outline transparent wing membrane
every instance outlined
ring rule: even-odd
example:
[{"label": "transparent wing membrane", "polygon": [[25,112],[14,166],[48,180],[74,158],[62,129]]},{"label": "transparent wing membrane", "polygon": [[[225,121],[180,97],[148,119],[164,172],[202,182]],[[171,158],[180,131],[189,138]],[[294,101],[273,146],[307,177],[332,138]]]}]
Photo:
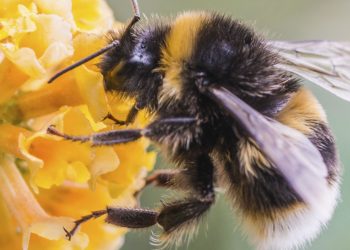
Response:
[{"label": "transparent wing membrane", "polygon": [[282,57],[284,61],[276,66],[282,69],[293,73],[320,86],[330,92],[345,100],[350,101],[350,42],[318,41],[302,41],[298,42],[282,41],[271,41],[267,43]]}]

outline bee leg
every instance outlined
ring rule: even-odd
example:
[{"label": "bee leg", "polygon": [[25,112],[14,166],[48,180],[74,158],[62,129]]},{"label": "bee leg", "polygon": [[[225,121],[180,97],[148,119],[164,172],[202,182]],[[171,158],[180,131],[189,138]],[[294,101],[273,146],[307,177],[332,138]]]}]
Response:
[{"label": "bee leg", "polygon": [[123,121],[116,118],[110,113],[109,113],[101,120],[103,121],[107,120],[107,119],[112,121],[115,123],[113,124],[120,125],[126,125],[126,121]]},{"label": "bee leg", "polygon": [[68,231],[65,227],[64,229],[67,239],[70,240],[76,232],[80,225],[92,219],[97,218],[103,215],[107,214],[106,222],[113,224],[117,226],[131,228],[144,228],[149,227],[157,223],[157,219],[159,213],[155,211],[147,209],[136,208],[118,208],[108,207],[104,210],[95,211],[88,215],[82,217],[74,222],[75,224],[73,228]]},{"label": "bee leg", "polygon": [[135,103],[129,111],[126,119],[125,124],[127,125],[134,122],[138,113],[143,107],[141,106],[137,103]]},{"label": "bee leg", "polygon": [[105,210],[105,214],[107,214],[106,222],[118,226],[134,229],[151,227],[157,223],[162,226],[166,234],[168,234],[176,230],[187,229],[181,226],[188,226],[189,222],[196,223],[200,218],[210,207],[214,201],[214,195],[203,198],[189,198],[182,200],[172,202],[164,205],[160,212],[153,210],[138,208],[123,208],[109,207]]},{"label": "bee leg", "polygon": [[159,212],[144,209],[124,208],[111,208],[107,209],[107,217],[106,221],[115,225],[131,228],[142,228],[151,226],[157,223],[162,226],[166,235],[172,235],[171,232],[190,233],[192,228],[212,205],[215,201],[215,197],[213,185],[213,165],[209,155],[199,155],[193,164],[188,166],[189,171],[185,170],[185,175],[182,171],[176,170],[172,171],[166,170],[159,171],[148,178],[149,183],[157,183],[161,186],[167,186],[180,176],[191,179],[185,181],[187,184],[182,187],[182,191],[192,189],[193,196],[169,202],[163,203],[163,206]]},{"label": "bee leg", "polygon": [[[150,185],[153,185],[157,187],[168,188],[176,190],[185,191],[192,189],[195,193],[200,192],[206,188],[202,187],[196,188],[203,182],[202,180],[198,181],[196,176],[198,175],[198,171],[196,169],[189,166],[188,168],[184,169],[160,169],[155,171],[150,175],[145,178],[145,183],[143,187],[139,190],[134,193],[134,197],[138,198],[142,191]],[[209,189],[212,189],[211,185],[209,185]],[[208,180],[209,184],[212,180]]]},{"label": "bee leg", "polygon": [[164,206],[159,215],[157,219],[158,224],[161,225],[166,235],[168,235],[176,231],[186,233],[191,233],[185,230],[191,230],[198,223],[200,219],[209,209],[215,200],[214,195],[204,198],[187,198],[183,200],[179,200],[164,204]]},{"label": "bee leg", "polygon": [[215,201],[215,196],[213,184],[213,165],[209,155],[199,155],[193,164],[188,166],[191,175],[187,175],[190,179],[186,181],[188,183],[183,188],[188,190],[192,189],[191,196],[183,199],[184,200],[177,200],[165,203],[158,217],[157,221],[163,228],[166,235],[171,235],[172,232],[185,233],[189,234],[196,225],[200,219],[209,209]]},{"label": "bee leg", "polygon": [[145,186],[152,184],[153,184],[159,187],[168,187],[172,185],[172,180],[174,180],[175,176],[179,174],[181,172],[180,170],[172,169],[161,169],[156,171],[145,179],[147,180],[146,181]]},{"label": "bee leg", "polygon": [[130,31],[134,24],[136,24],[141,18],[139,6],[137,0],[131,0],[132,8],[134,13],[134,17],[133,18],[129,24],[126,29],[126,32],[130,32]]},{"label": "bee leg", "polygon": [[147,209],[137,208],[125,208],[109,207],[105,210],[95,211],[88,215],[82,217],[74,222],[75,224],[73,228],[68,231],[65,227],[66,236],[70,241],[81,224],[86,222],[91,219],[100,217],[101,216],[107,214],[106,222],[118,226],[134,229],[150,227],[158,223],[163,227],[166,233],[170,233],[181,226],[190,221],[198,220],[201,215],[210,207],[213,202],[214,198],[200,199],[191,198],[193,199],[187,199],[183,201],[179,201],[173,202],[164,206],[160,213],[156,211]]},{"label": "bee leg", "polygon": [[174,118],[168,118],[156,121],[151,124],[144,129],[135,129],[113,130],[94,134],[85,136],[79,136],[69,135],[56,130],[54,126],[48,126],[47,133],[61,137],[67,140],[75,141],[80,142],[88,142],[92,143],[92,146],[113,145],[134,141],[138,139],[143,136],[151,137],[154,131],[158,129],[156,125],[162,126],[171,125],[180,126],[186,124],[193,124],[196,120],[195,118],[187,117],[178,117]]},{"label": "bee leg", "polygon": [[80,142],[91,142],[92,146],[113,145],[117,144],[124,143],[136,140],[143,136],[143,130],[139,129],[135,129],[115,130],[84,136],[75,136],[62,133],[60,131],[56,130],[54,126],[48,126],[47,133],[61,137],[67,140],[75,141]]},{"label": "bee leg", "polygon": [[181,172],[180,170],[172,169],[161,169],[154,171],[152,174],[147,177],[146,177],[144,186],[139,190],[134,193],[134,198],[139,198],[139,196],[144,189],[150,185],[154,185],[158,187],[172,187],[174,184],[174,180]]},{"label": "bee leg", "polygon": [[116,118],[110,113],[107,114],[103,119],[103,121],[107,119],[108,119],[112,120],[115,124],[120,125],[127,125],[134,122],[138,113],[138,111],[142,109],[144,107],[138,103],[135,103],[131,109],[129,111],[127,117],[125,121],[121,120],[120,120]]},{"label": "bee leg", "polygon": [[[189,225],[197,223],[201,217],[211,206],[215,200],[215,196],[213,188],[213,166],[210,157],[207,155],[200,155],[197,159],[192,167],[195,171],[189,172],[192,178],[187,184],[191,184],[194,191],[193,197],[185,198],[184,199],[165,203],[159,212],[153,210],[138,208],[125,208],[109,207],[105,210],[97,211],[93,212],[89,215],[84,216],[75,222],[73,229],[69,231],[64,229],[69,240],[72,237],[81,224],[91,219],[107,214],[106,222],[122,227],[133,228],[145,228],[158,224],[162,226],[166,234],[176,231],[186,233]],[[150,182],[161,181],[158,183],[168,183],[168,180],[180,173],[176,172],[167,174],[163,173],[163,177],[161,173],[155,174],[153,178],[149,178]]]},{"label": "bee leg", "polygon": [[100,211],[95,211],[91,212],[91,214],[81,217],[79,220],[74,221],[75,224],[73,228],[69,231],[65,228],[63,228],[66,233],[66,238],[67,236],[68,240],[71,240],[71,238],[75,233],[77,229],[78,229],[81,224],[91,219],[100,217],[101,216],[107,213],[107,210],[98,210]]},{"label": "bee leg", "polygon": [[129,228],[133,229],[150,227],[151,226],[156,225],[159,213],[156,211],[147,209],[139,208],[118,208],[108,207],[106,211],[107,211],[107,215],[106,222],[117,226]]}]

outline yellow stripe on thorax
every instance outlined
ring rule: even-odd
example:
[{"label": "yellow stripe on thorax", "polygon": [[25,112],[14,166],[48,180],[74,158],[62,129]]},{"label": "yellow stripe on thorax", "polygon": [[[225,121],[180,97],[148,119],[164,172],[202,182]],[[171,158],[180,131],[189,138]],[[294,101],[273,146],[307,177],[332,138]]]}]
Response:
[{"label": "yellow stripe on thorax", "polygon": [[176,18],[166,39],[166,46],[161,50],[162,55],[161,66],[160,70],[164,71],[165,75],[163,85],[163,89],[160,96],[160,103],[166,99],[174,97],[176,98],[180,92],[181,86],[181,72],[183,64],[186,61],[191,57],[196,42],[196,38],[202,23],[209,14],[202,12],[187,12],[180,15]]}]

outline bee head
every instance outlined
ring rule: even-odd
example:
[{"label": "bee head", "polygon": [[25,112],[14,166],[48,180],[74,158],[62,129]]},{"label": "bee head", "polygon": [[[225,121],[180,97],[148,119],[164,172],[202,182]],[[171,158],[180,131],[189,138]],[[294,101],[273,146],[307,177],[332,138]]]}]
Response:
[{"label": "bee head", "polygon": [[154,97],[157,90],[162,80],[162,75],[156,70],[158,66],[160,55],[160,48],[163,42],[164,34],[168,28],[161,26],[151,26],[153,27],[141,28],[134,27],[129,31],[116,32],[112,34],[112,41],[117,40],[116,39],[120,41],[119,46],[112,49],[105,54],[100,64],[100,68],[104,78],[105,87],[106,91],[111,91],[129,97],[134,97],[138,99],[152,99],[149,97]]}]

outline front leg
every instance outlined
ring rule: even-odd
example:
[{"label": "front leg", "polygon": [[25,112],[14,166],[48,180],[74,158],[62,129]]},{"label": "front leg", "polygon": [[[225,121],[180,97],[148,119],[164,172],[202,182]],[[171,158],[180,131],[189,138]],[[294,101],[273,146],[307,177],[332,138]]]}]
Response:
[{"label": "front leg", "polygon": [[117,119],[110,113],[107,114],[103,119],[103,121],[107,119],[111,120],[117,125],[129,125],[129,124],[134,122],[136,118],[139,111],[144,108],[144,105],[141,104],[141,102],[136,102],[129,111],[127,117],[125,121]]},{"label": "front leg", "polygon": [[149,129],[145,132],[145,136],[158,144],[162,145],[162,150],[168,154],[171,158],[176,157],[186,157],[190,154],[192,154],[195,150],[197,154],[201,149],[207,150],[208,147],[205,146],[207,139],[204,135],[203,122],[200,118],[183,118],[182,122],[179,121],[175,122],[170,122],[173,118],[167,118],[165,119],[159,120],[152,123],[147,127]]},{"label": "front leg", "polygon": [[169,118],[158,120],[152,123],[144,129],[136,129],[114,130],[83,136],[76,136],[70,135],[57,131],[54,126],[50,126],[47,130],[48,133],[58,136],[68,140],[80,142],[90,142],[94,146],[114,145],[128,142],[136,140],[143,136],[147,137],[151,139],[154,134],[158,134],[160,133],[159,129],[163,127],[168,128],[172,127],[176,129],[177,127],[188,126],[192,124],[196,123],[196,119],[191,117],[177,117],[173,118]]}]

